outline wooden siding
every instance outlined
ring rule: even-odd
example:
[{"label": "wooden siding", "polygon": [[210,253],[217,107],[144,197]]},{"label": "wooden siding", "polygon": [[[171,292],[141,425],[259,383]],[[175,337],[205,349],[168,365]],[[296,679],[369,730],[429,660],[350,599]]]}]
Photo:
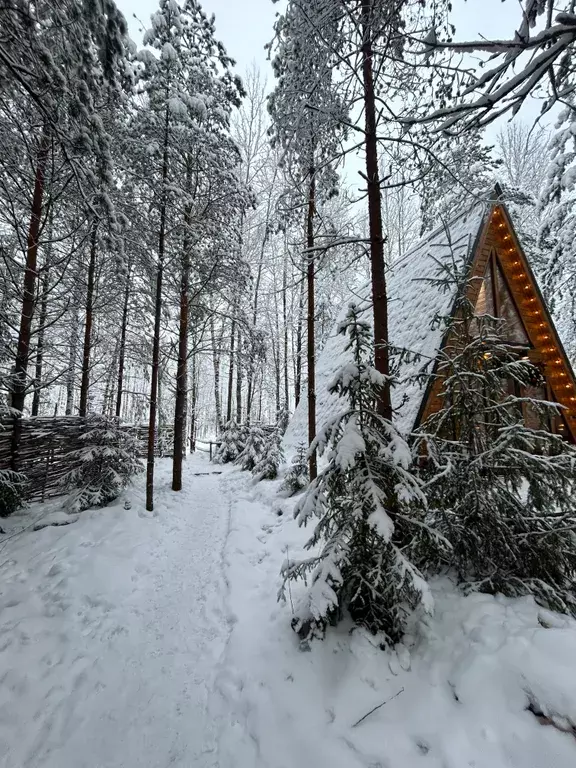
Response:
[{"label": "wooden siding", "polygon": [[[522,249],[505,207],[498,203],[494,203],[480,233],[471,261],[469,299],[475,305],[488,263],[494,254],[519,316],[523,323],[531,346],[529,357],[542,371],[553,400],[563,406],[564,421],[568,429],[567,437],[576,443],[576,379],[526,257]],[[422,413],[421,422],[443,407],[441,395],[442,381],[438,376],[430,389]]]}]

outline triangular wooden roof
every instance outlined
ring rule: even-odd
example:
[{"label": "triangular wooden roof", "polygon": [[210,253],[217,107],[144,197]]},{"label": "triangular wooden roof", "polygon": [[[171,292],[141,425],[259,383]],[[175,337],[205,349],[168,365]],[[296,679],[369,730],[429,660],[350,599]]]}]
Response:
[{"label": "triangular wooden roof", "polygon": [[[436,359],[444,342],[442,327],[433,321],[436,316],[445,316],[453,312],[456,298],[439,279],[449,270],[461,274],[467,271],[470,277],[483,277],[488,263],[497,264],[529,340],[531,360],[540,365],[550,387],[549,397],[564,406],[563,416],[571,437],[576,443],[576,382],[571,365],[514,228],[507,207],[494,194],[491,199],[476,202],[424,238],[388,271],[388,280],[390,341],[395,347],[408,350],[419,358],[403,363],[400,373],[400,385],[393,390],[393,406],[398,427],[407,432],[415,428],[430,411],[442,405],[437,395],[440,383],[424,388],[414,378],[426,363]],[[328,388],[337,370],[346,362],[343,339],[337,333],[337,324],[319,357],[316,374],[317,422],[319,427],[340,409],[337,398],[328,393]],[[304,396],[296,410],[286,433],[287,447],[307,440],[307,404]],[[470,292],[479,292],[482,280],[472,280]],[[366,321],[371,321],[371,307],[366,301]]]}]

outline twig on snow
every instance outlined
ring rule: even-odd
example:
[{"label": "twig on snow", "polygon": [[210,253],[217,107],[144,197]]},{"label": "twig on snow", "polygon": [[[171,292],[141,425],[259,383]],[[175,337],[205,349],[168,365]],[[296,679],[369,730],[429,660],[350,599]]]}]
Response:
[{"label": "twig on snow", "polygon": [[353,728],[357,726],[373,713],[394,699],[398,696],[405,690],[403,686],[396,694],[389,699],[386,700],[372,709],[368,712],[356,722],[352,726]]}]

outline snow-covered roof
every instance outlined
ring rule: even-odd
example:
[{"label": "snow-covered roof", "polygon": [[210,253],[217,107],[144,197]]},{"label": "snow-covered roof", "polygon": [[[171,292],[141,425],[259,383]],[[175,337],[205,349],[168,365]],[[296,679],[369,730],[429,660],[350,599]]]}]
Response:
[{"label": "snow-covered roof", "polygon": [[[489,201],[479,201],[427,235],[388,270],[387,279],[389,306],[389,332],[391,345],[418,355],[421,359],[403,362],[400,372],[400,384],[392,390],[392,399],[396,424],[400,430],[408,432],[413,428],[418,415],[424,392],[423,386],[414,380],[414,376],[431,359],[436,359],[442,340],[442,329],[433,321],[436,316],[449,314],[456,297],[438,281],[446,275],[445,268],[454,266],[458,274],[465,263],[471,260],[477,240],[490,209]],[[329,393],[328,388],[337,372],[347,360],[344,350],[345,338],[337,333],[338,323],[345,318],[345,306],[317,361],[316,378],[316,422],[319,427],[340,409],[339,398]],[[307,444],[307,402],[305,391],[286,431],[285,450],[289,455],[300,441]],[[365,318],[371,322],[372,318],[371,302],[365,301]],[[351,297],[357,304],[359,299]]]}]

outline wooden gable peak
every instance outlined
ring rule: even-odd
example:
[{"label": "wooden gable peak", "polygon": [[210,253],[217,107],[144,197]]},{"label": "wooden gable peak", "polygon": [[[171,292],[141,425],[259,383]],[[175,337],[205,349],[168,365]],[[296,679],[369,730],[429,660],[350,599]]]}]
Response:
[{"label": "wooden gable peak", "polygon": [[[527,347],[527,355],[533,363],[539,367],[546,381],[548,399],[560,404],[562,417],[559,421],[559,431],[567,431],[566,438],[576,444],[576,378],[549,311],[513,225],[508,209],[499,199],[501,192],[497,187],[471,254],[469,271],[470,281],[470,300],[476,306],[486,274],[497,274],[510,305],[508,309],[520,321],[522,330],[516,342]],[[441,381],[437,379],[426,395],[420,414],[419,422],[443,406],[440,396]],[[500,317],[501,306],[494,306],[495,314]],[[493,295],[498,296],[496,288]]]}]

